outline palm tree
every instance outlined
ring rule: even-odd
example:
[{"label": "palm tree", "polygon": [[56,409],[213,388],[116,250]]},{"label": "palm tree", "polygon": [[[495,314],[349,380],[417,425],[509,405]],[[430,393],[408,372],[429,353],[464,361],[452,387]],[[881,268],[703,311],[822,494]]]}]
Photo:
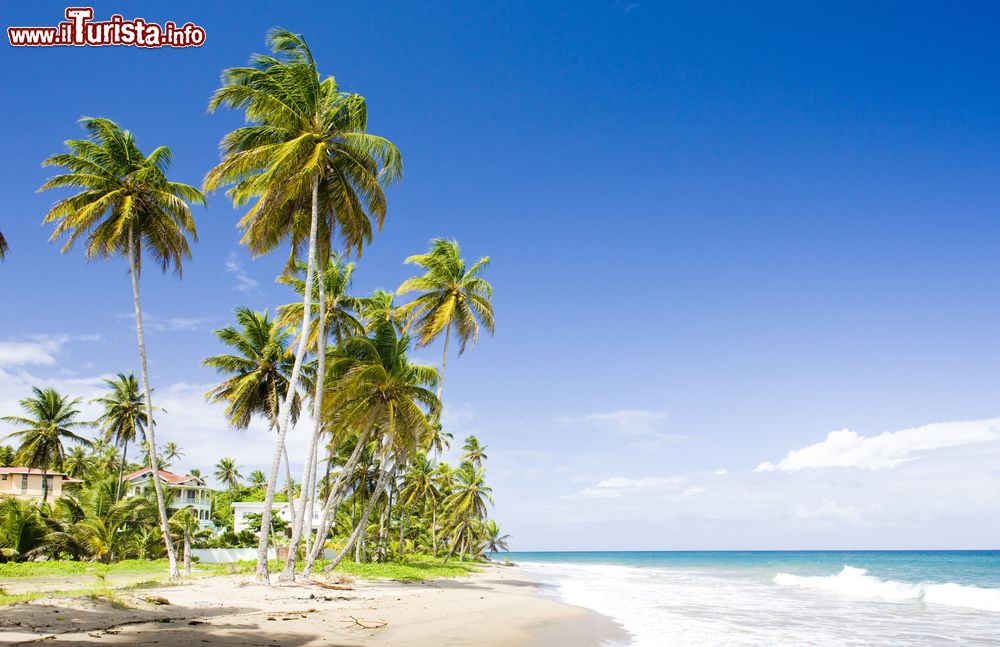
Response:
[{"label": "palm tree", "polygon": [[511,536],[507,534],[501,534],[501,530],[499,525],[496,521],[491,519],[486,522],[483,527],[484,537],[488,550],[493,553],[504,551],[509,551],[509,546],[507,542]]},{"label": "palm tree", "polygon": [[399,494],[404,505],[412,505],[421,503],[429,504],[432,512],[431,527],[433,556],[437,557],[437,506],[440,496],[439,484],[434,467],[426,457],[417,455],[404,476],[403,487]]},{"label": "palm tree", "polygon": [[164,454],[163,461],[165,465],[169,465],[174,459],[183,457],[184,453],[176,443],[172,441],[168,441],[164,447]]},{"label": "palm tree", "polygon": [[104,435],[104,440],[122,446],[122,453],[115,499],[120,499],[122,481],[127,460],[128,443],[144,437],[147,419],[138,382],[134,375],[120,373],[116,377],[103,380],[109,389],[108,395],[92,401],[103,405],[103,413],[97,420]]},{"label": "palm tree", "polygon": [[190,553],[192,537],[197,533],[200,527],[200,523],[193,507],[188,506],[176,511],[171,518],[171,525],[173,530],[180,534],[183,547],[183,555],[184,575],[190,577],[191,573],[191,557]]},{"label": "palm tree", "polygon": [[249,483],[250,487],[255,488],[260,488],[266,485],[266,477],[264,473],[260,470],[255,470],[250,473],[249,478]]},{"label": "palm tree", "polygon": [[242,477],[234,459],[228,457],[224,457],[216,464],[215,477],[221,484],[226,485],[230,492],[234,492],[239,485],[239,482]]},{"label": "palm tree", "polygon": [[[80,192],[57,202],[45,217],[45,222],[57,222],[52,238],[68,235],[64,253],[80,238],[86,238],[86,259],[126,256],[131,276],[141,374],[148,425],[146,440],[151,469],[158,467],[153,426],[153,410],[140,298],[139,283],[143,252],[165,272],[172,267],[177,274],[181,274],[183,260],[191,257],[188,237],[196,239],[195,225],[188,203],[205,203],[205,196],[194,187],[168,180],[166,173],[173,156],[169,148],[160,146],[147,156],[142,154],[132,134],[107,118],[85,118],[80,121],[90,138],[67,141],[68,153],[50,157],[42,164],[65,168],[67,172],[49,179],[40,190],[65,187],[80,188]],[[159,479],[153,478],[158,510],[172,578],[179,576],[174,549],[169,537],[167,511]]]},{"label": "palm tree", "polygon": [[477,437],[473,435],[469,435],[466,439],[463,445],[464,452],[462,456],[463,460],[470,463],[477,468],[482,468],[482,462],[488,458],[485,452],[487,446],[481,445]]},{"label": "palm tree", "polygon": [[456,471],[452,492],[443,503],[449,517],[450,525],[449,533],[452,537],[452,543],[446,559],[450,559],[456,548],[463,543],[467,544],[478,520],[485,518],[487,512],[486,503],[494,503],[491,495],[492,489],[485,484],[483,470],[465,461]]},{"label": "palm tree", "polygon": [[[355,265],[334,254],[322,266],[316,278],[314,301],[319,305],[319,316],[310,322],[308,334],[307,349],[316,355],[316,375],[325,375],[325,359],[327,338],[331,335],[339,342],[349,335],[363,334],[363,326],[351,313],[358,308],[359,302],[348,294]],[[301,513],[293,516],[290,551],[294,552],[300,542],[304,528],[304,521],[312,516],[319,442],[322,429],[322,420],[319,414],[322,408],[323,384],[318,380],[314,386],[313,408],[314,426],[303,467],[302,492],[300,499]],[[296,322],[303,320],[303,307],[300,301],[280,307],[278,322],[292,327]],[[307,284],[297,276],[308,272],[303,262],[296,262],[297,273],[284,276],[278,280],[289,285],[300,295],[304,293]],[[290,565],[282,574],[282,579],[294,579],[294,561],[289,560]]]},{"label": "palm tree", "polygon": [[412,455],[431,431],[428,418],[439,415],[440,402],[430,389],[437,385],[438,373],[433,367],[411,364],[407,357],[410,340],[407,336],[398,337],[394,327],[386,322],[370,337],[355,337],[344,341],[342,354],[332,362],[331,371],[338,378],[329,387],[330,393],[325,414],[340,419],[346,425],[361,429],[382,431],[380,460],[381,472],[372,497],[362,512],[360,520],[341,552],[324,570],[330,571],[339,563],[364,529],[374,504],[389,480],[394,479],[396,468]]},{"label": "palm tree", "polygon": [[467,269],[458,244],[455,240],[434,239],[429,253],[409,257],[404,261],[426,269],[424,276],[409,278],[397,289],[397,294],[419,292],[418,296],[405,307],[419,337],[417,347],[427,346],[444,331],[445,335],[441,366],[441,381],[437,389],[440,400],[450,336],[453,329],[460,343],[459,352],[461,356],[470,340],[474,346],[481,324],[492,335],[494,331],[494,318],[491,300],[493,291],[492,286],[481,275],[489,263],[489,257],[484,257]]},{"label": "palm tree", "polygon": [[23,429],[11,433],[6,437],[19,439],[18,459],[29,467],[43,469],[43,503],[47,502],[48,488],[48,472],[50,468],[61,469],[66,455],[63,441],[69,441],[89,446],[91,442],[73,431],[93,424],[77,420],[80,413],[76,407],[80,401],[59,394],[55,389],[33,387],[33,396],[19,402],[26,416],[6,416],[0,420]]},{"label": "palm tree", "polygon": [[74,478],[82,479],[91,466],[92,460],[83,446],[75,445],[68,450],[65,457],[62,468],[65,473]]},{"label": "palm tree", "polygon": [[434,452],[435,460],[439,459],[442,452],[450,448],[453,437],[452,433],[443,430],[443,426],[439,420],[432,423],[432,432],[427,441],[427,449]]},{"label": "palm tree", "polygon": [[365,323],[365,332],[375,331],[383,322],[391,322],[400,333],[404,330],[406,322],[405,306],[397,306],[394,302],[395,294],[381,289],[375,289],[370,296],[358,298],[358,309]]},{"label": "palm tree", "polygon": [[49,529],[38,507],[29,501],[6,497],[0,500],[0,556],[5,560],[22,561],[30,558],[47,548]]},{"label": "palm tree", "polygon": [[5,238],[0,231],[0,259],[4,259],[9,250],[8,244]]},{"label": "palm tree", "polygon": [[[222,142],[224,158],[206,177],[205,186],[209,191],[231,184],[230,195],[238,206],[257,199],[239,225],[244,231],[243,243],[256,255],[267,253],[290,238],[290,267],[304,245],[307,249],[305,285],[312,286],[318,259],[328,259],[333,236],[338,228],[346,250],[360,250],[372,237],[371,215],[380,228],[385,218],[384,185],[401,177],[402,163],[398,150],[387,140],[367,133],[367,111],[363,97],[341,92],[332,76],[321,80],[311,51],[302,36],[276,28],[267,37],[275,56],[255,56],[251,66],[226,70],[224,85],[214,94],[209,107],[212,112],[220,106],[245,110],[249,125],[231,132]],[[284,407],[278,417],[278,436],[264,504],[258,554],[257,579],[264,584],[269,581],[266,558],[269,526],[280,461],[288,428],[289,404],[306,351],[307,335],[300,335]],[[312,288],[304,291],[301,331],[310,329]],[[320,383],[315,403],[319,410],[322,387]],[[320,297],[320,321],[325,318]],[[326,340],[322,332],[318,335],[321,346]],[[315,451],[312,439],[309,452]]]},{"label": "palm tree", "polygon": [[[264,416],[272,429],[277,428],[283,401],[289,391],[289,377],[295,360],[288,348],[290,332],[270,319],[267,312],[256,312],[244,306],[234,310],[238,326],[228,326],[214,332],[221,342],[232,349],[233,353],[217,355],[204,360],[203,366],[214,368],[221,374],[230,376],[206,394],[209,401],[227,403],[226,413],[230,423],[236,429],[246,429],[255,415]],[[297,421],[301,408],[301,397],[297,390],[292,390],[291,425]],[[287,452],[283,451],[286,470],[286,482],[290,483],[291,475]],[[292,501],[290,486],[287,494]]]}]

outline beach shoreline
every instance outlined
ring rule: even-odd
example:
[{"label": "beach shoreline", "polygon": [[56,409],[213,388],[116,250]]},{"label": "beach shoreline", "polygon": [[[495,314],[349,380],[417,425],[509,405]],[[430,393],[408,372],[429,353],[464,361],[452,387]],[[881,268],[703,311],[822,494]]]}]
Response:
[{"label": "beach shoreline", "polygon": [[[253,584],[250,576],[220,576],[146,590],[116,591],[112,599],[83,597],[42,599],[5,606],[0,623],[0,642],[13,645],[41,641],[56,645],[89,644],[190,644],[302,646],[313,645],[481,645],[501,647],[540,646],[603,646],[628,644],[628,634],[610,618],[581,607],[573,606],[539,594],[539,582],[515,568],[490,565],[467,577],[411,582],[387,580],[357,580],[333,590],[314,583],[276,583],[269,588]],[[170,602],[162,606],[146,601],[152,595]]]}]

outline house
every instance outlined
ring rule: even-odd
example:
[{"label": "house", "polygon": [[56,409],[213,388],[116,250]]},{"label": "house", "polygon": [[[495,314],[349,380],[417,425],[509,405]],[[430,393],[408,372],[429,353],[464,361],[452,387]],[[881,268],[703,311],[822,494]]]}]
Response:
[{"label": "house", "polygon": [[[167,505],[168,514],[172,514],[177,511],[186,507],[194,508],[202,528],[216,529],[211,517],[212,496],[213,491],[205,485],[205,480],[192,475],[180,475],[159,469],[158,474],[161,483],[170,489],[174,495]],[[153,492],[152,470],[147,467],[131,473],[124,477],[124,488],[127,496],[144,496]]]},{"label": "house", "polygon": [[63,495],[64,486],[82,482],[63,473],[50,471],[45,472],[41,469],[16,466],[0,467],[0,497],[7,496],[40,502],[44,499],[52,501]]},{"label": "house", "polygon": [[[261,515],[264,508],[264,502],[233,502],[233,531],[237,533],[250,528],[250,515]],[[273,502],[273,512],[290,525],[291,521],[287,502]],[[318,531],[321,521],[322,501],[319,506],[314,504],[312,518],[312,530]],[[296,510],[300,510],[301,504],[300,500],[296,500]]]}]

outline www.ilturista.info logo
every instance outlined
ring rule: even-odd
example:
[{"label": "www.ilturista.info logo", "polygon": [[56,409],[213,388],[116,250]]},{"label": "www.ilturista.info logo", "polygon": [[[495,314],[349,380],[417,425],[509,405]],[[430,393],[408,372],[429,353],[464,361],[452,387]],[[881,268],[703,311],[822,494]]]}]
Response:
[{"label": "www.ilturista.info logo", "polygon": [[53,27],[7,27],[8,35],[11,46],[28,47],[74,46],[135,46],[149,48],[172,47],[197,47],[203,45],[206,38],[205,29],[189,22],[179,27],[171,20],[161,25],[138,18],[127,20],[117,13],[106,21],[93,21],[94,11],[89,7],[70,7],[65,10],[66,20]]}]

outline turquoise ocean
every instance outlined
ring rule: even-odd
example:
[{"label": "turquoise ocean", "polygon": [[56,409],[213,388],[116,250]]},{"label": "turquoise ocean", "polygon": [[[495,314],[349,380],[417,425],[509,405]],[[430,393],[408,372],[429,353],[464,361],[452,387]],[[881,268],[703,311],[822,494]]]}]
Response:
[{"label": "turquoise ocean", "polygon": [[518,552],[494,554],[494,560],[507,558],[542,583],[543,593],[614,618],[632,637],[628,644],[635,647],[670,646],[885,646],[1000,645],[1000,551],[793,551],[693,552]]}]

